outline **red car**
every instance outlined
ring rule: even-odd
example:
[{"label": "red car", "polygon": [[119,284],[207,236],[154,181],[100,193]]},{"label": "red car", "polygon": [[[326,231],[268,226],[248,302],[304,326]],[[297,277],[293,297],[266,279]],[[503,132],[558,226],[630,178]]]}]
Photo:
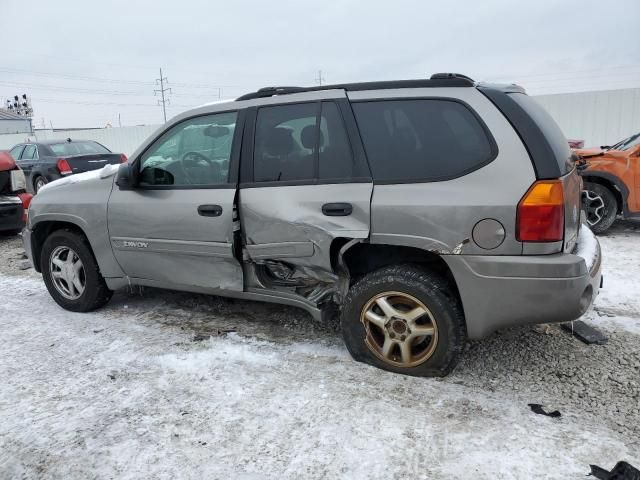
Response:
[{"label": "red car", "polygon": [[32,197],[30,193],[26,193],[26,184],[24,174],[9,153],[4,152],[0,152],[0,233],[18,234],[25,225],[28,207]]}]

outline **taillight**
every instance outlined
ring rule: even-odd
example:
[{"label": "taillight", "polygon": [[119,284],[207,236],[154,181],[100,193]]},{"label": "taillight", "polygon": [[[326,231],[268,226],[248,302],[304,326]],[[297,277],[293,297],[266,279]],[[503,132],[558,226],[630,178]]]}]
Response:
[{"label": "taillight", "polygon": [[26,225],[28,222],[28,210],[32,199],[32,195],[28,193],[21,193],[17,195],[20,199],[22,203],[23,207],[23,220]]},{"label": "taillight", "polygon": [[126,163],[128,160],[127,156],[125,154],[121,153],[120,155],[120,159],[121,163]]},{"label": "taillight", "polygon": [[562,241],[564,234],[564,197],[563,186],[560,180],[545,180],[535,182],[520,201],[517,208],[516,237],[518,241],[527,242],[549,242]]},{"label": "taillight", "polygon": [[58,171],[59,169],[60,174],[64,175],[71,174],[72,170],[66,159],[62,158],[61,158],[57,160],[57,164],[56,164]]}]

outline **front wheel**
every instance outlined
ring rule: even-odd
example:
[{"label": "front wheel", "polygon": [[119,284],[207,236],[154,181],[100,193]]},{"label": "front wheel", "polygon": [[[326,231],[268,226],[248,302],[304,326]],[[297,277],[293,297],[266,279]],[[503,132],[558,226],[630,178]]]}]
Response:
[{"label": "front wheel", "polygon": [[456,366],[466,338],[465,322],[460,304],[449,283],[438,275],[413,265],[398,265],[383,268],[367,275],[356,282],[350,290],[345,300],[341,318],[342,333],[348,350],[355,359],[389,371],[417,376],[445,376]]},{"label": "front wheel", "polygon": [[582,198],[582,205],[588,225],[594,233],[604,233],[615,222],[617,211],[617,201],[612,191],[608,188],[597,183],[585,182],[583,187]]},{"label": "front wheel", "polygon": [[51,234],[45,241],[41,253],[40,264],[45,284],[52,298],[61,306],[69,311],[84,312],[93,310],[102,306],[108,302],[113,292],[108,289],[86,239],[80,234],[66,230],[58,230]]}]

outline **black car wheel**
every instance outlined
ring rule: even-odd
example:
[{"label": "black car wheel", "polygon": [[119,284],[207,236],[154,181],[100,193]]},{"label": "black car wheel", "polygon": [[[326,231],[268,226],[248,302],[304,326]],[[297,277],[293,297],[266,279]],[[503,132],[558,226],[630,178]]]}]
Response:
[{"label": "black car wheel", "polygon": [[86,312],[99,308],[108,302],[113,292],[109,290],[101,274],[88,242],[84,236],[76,232],[65,230],[59,230],[52,233],[45,241],[41,252],[40,265],[46,287],[54,300],[65,309],[78,312]]},{"label": "black car wheel", "polygon": [[46,179],[42,176],[38,176],[34,181],[34,189],[35,193],[39,193],[38,192],[42,187],[48,183]]},{"label": "black car wheel", "polygon": [[596,183],[586,182],[585,181],[582,194],[582,204],[586,219],[592,231],[596,233],[603,233],[614,223],[617,213],[617,201],[612,191],[604,186]]}]

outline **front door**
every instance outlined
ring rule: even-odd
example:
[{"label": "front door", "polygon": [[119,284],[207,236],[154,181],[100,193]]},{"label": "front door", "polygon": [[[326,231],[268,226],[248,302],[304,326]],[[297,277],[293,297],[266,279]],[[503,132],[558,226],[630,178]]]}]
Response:
[{"label": "front door", "polygon": [[370,202],[373,186],[361,145],[351,141],[347,132],[354,132],[356,127],[346,99],[259,107],[250,117],[243,154],[240,193],[240,216],[247,254],[256,263],[277,263],[286,269],[298,270],[300,276],[322,277],[323,272],[333,272],[332,257],[332,245],[335,239],[368,238],[370,222]]},{"label": "front door", "polygon": [[139,184],[133,190],[121,190],[115,185],[109,201],[108,226],[113,251],[121,267],[130,278],[141,279],[138,283],[170,287],[239,290],[243,288],[242,269],[234,254],[234,202],[237,181],[231,173],[238,160],[242,129],[239,112],[225,112],[195,117],[177,123],[160,136],[133,164],[139,171]]}]

